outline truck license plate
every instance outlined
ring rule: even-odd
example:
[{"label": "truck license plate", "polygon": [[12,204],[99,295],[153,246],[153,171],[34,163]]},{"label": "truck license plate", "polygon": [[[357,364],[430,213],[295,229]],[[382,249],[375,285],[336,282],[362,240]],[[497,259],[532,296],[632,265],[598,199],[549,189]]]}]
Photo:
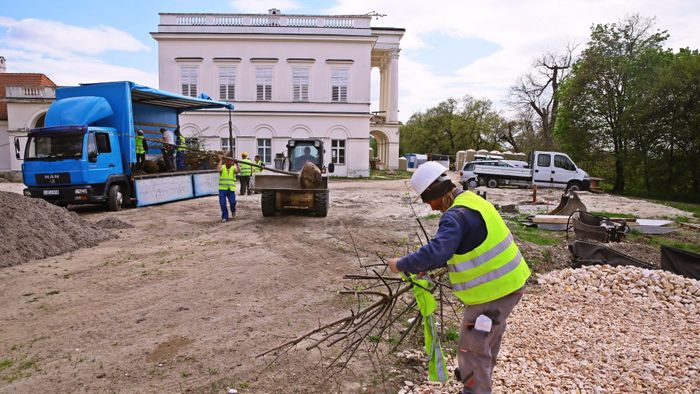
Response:
[{"label": "truck license plate", "polygon": [[59,195],[59,190],[43,190],[43,195],[47,196],[50,195]]}]

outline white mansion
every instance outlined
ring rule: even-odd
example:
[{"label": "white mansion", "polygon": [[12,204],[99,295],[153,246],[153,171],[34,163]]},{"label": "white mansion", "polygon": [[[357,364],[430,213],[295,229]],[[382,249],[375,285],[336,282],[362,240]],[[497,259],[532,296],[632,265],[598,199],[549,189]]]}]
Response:
[{"label": "white mansion", "polygon": [[[193,96],[205,93],[213,99],[233,102],[233,141],[229,140],[227,111],[214,110],[182,117],[181,128],[185,136],[195,135],[203,139],[207,149],[228,149],[231,144],[238,158],[244,150],[252,155],[259,154],[266,163],[272,164],[276,154],[285,152],[288,138],[322,138],[326,149],[324,163],[335,163],[335,175],[354,177],[369,175],[369,156],[370,136],[376,139],[380,168],[398,168],[399,137],[398,106],[398,65],[399,43],[405,29],[370,27],[370,15],[332,16],[304,15],[285,15],[273,8],[268,14],[183,14],[161,13],[158,31],[151,34],[158,43],[159,69],[159,85],[161,89]],[[370,113],[371,70],[374,66],[380,70],[379,111]]]}]

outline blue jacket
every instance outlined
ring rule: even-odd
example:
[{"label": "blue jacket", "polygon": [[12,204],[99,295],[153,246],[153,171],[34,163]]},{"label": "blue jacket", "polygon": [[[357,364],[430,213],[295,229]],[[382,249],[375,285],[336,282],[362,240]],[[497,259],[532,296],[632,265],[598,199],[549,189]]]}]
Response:
[{"label": "blue jacket", "polygon": [[450,258],[455,254],[464,254],[480,245],[486,239],[487,231],[485,223],[480,213],[474,210],[464,207],[452,207],[445,212],[440,220],[438,230],[435,237],[417,251],[402,258],[397,262],[397,267],[400,271],[414,273],[425,272],[445,266]]}]

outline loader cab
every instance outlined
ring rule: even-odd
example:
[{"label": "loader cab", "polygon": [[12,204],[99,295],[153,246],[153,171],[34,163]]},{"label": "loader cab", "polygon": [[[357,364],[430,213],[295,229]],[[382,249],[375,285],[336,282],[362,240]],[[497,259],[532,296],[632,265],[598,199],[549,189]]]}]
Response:
[{"label": "loader cab", "polygon": [[327,171],[331,174],[334,170],[334,166],[331,162],[326,170],[323,160],[325,151],[324,150],[322,141],[317,139],[291,139],[287,144],[287,156],[289,163],[289,171],[295,172],[299,172],[308,161],[315,165],[324,173]]}]

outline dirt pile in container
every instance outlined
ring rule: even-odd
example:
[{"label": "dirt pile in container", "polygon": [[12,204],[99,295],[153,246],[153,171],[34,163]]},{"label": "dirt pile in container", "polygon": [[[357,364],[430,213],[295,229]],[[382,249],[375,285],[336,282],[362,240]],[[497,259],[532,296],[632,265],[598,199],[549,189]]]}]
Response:
[{"label": "dirt pile in container", "polygon": [[41,199],[30,198],[19,194],[0,191],[0,240],[0,267],[10,266],[24,263],[32,259],[39,259],[61,254],[81,248],[95,246],[101,242],[114,237],[112,233],[105,229],[80,218],[77,214],[61,207],[55,206]]},{"label": "dirt pile in container", "polygon": [[[578,269],[564,269],[537,276],[538,287],[534,287],[527,293],[511,315],[493,378],[494,392],[655,392],[696,393],[700,377],[697,366],[700,344],[697,339],[700,331],[700,282],[664,271],[631,267],[591,266]],[[448,384],[430,383],[404,385],[399,393],[457,393],[461,386],[453,378]],[[449,361],[451,371],[455,367],[456,361],[452,357]]]}]

